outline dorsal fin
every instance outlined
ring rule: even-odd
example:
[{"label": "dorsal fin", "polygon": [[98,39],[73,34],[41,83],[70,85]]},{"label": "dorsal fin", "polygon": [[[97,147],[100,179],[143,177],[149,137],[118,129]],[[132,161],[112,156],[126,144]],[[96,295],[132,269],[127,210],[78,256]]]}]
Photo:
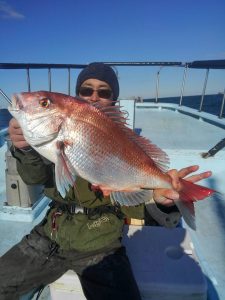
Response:
[{"label": "dorsal fin", "polygon": [[106,115],[111,119],[125,132],[129,139],[133,141],[135,143],[144,151],[146,155],[150,157],[161,171],[165,172],[168,171],[169,165],[169,159],[166,153],[157,146],[154,144],[149,140],[141,136],[139,136],[131,129],[126,126],[127,125],[128,115],[126,111],[121,110],[122,106],[117,105],[113,105],[105,107],[100,106],[99,102],[91,103],[91,104],[85,100],[81,98],[77,98],[80,100],[89,104],[97,109]]},{"label": "dorsal fin", "polygon": [[73,98],[77,99],[76,100],[81,102],[82,103],[87,104],[97,109],[102,112],[115,122],[118,123],[125,125],[127,124],[128,117],[128,113],[126,111],[122,111],[119,109],[123,107],[122,106],[116,105],[117,101],[112,101],[114,104],[105,107],[100,105],[99,102],[90,102],[85,99],[78,96],[77,96]]},{"label": "dorsal fin", "polygon": [[144,137],[137,135],[134,131],[129,128],[124,126],[123,129],[132,141],[136,143],[155,163],[160,170],[164,172],[168,171],[169,167],[169,158],[167,154],[157,146],[154,144],[148,139]]},{"label": "dorsal fin", "polygon": [[157,146],[151,142],[151,141],[144,137],[138,135],[131,129],[126,126],[127,125],[128,115],[126,111],[121,111],[122,106],[111,106],[109,107],[99,107],[98,109],[104,113],[110,118],[125,132],[129,139],[136,143],[145,153],[147,155],[151,158],[160,170],[164,172],[168,171],[169,165],[169,158],[167,154]]},{"label": "dorsal fin", "polygon": [[103,107],[97,102],[92,104],[91,105],[96,108],[103,113],[108,117],[113,120],[113,121],[119,125],[124,126],[126,129],[125,125],[127,124],[127,119],[128,121],[127,115],[125,115],[125,112],[120,110],[121,106],[117,105],[114,106],[114,105]]}]

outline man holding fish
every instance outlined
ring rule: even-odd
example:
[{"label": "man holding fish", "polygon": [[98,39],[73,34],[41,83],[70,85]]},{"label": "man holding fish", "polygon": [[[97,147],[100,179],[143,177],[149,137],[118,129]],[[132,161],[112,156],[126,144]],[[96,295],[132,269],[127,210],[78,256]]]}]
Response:
[{"label": "man holding fish", "polygon": [[[212,190],[193,184],[202,179],[211,176],[211,171],[183,178],[198,170],[198,166],[191,166],[178,171],[165,169],[168,162],[167,155],[160,149],[145,139],[137,136],[125,126],[126,120],[115,103],[119,95],[119,84],[115,73],[110,66],[100,63],[92,63],[82,70],[77,79],[76,92],[78,99],[57,93],[41,92],[20,94],[15,96],[10,111],[14,117],[10,122],[9,131],[13,145],[12,154],[17,160],[17,170],[26,184],[43,184],[45,193],[52,201],[46,218],[15,246],[0,259],[0,300],[13,300],[35,288],[44,286],[56,280],[69,269],[73,269],[78,275],[87,299],[141,299],[125,249],[121,246],[122,228],[126,218],[144,219],[146,214],[153,224],[175,227],[179,221],[181,210],[192,225],[193,209],[193,202],[213,194]],[[185,203],[189,203],[187,208]]]}]

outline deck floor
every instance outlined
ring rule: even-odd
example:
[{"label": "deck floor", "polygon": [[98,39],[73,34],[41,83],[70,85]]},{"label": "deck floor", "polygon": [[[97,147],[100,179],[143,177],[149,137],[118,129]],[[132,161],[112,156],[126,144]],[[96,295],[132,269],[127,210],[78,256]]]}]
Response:
[{"label": "deck floor", "polygon": [[135,120],[135,128],[142,128],[141,134],[149,139],[163,149],[173,149],[177,150],[181,149],[196,150],[208,150],[221,140],[224,139],[225,133],[224,129],[219,128],[201,120],[193,118],[189,116],[173,110],[165,109],[138,108],[136,111]]}]

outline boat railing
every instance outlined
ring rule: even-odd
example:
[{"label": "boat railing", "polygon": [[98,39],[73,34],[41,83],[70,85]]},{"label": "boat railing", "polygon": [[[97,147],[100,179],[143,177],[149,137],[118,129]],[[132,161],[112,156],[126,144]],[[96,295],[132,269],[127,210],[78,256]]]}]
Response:
[{"label": "boat railing", "polygon": [[[210,69],[225,69],[225,60],[209,60],[205,61],[196,61],[184,63],[180,62],[103,62],[113,67],[131,66],[136,67],[159,67],[159,68],[156,74],[156,81],[155,102],[158,103],[159,99],[159,91],[160,73],[163,68],[180,67],[184,69],[179,102],[179,106],[183,105],[184,92],[187,79],[187,74],[189,69],[205,69],[206,73],[198,111],[201,112],[203,107],[208,79]],[[73,69],[77,70],[84,68],[87,64],[52,64],[30,63],[0,63],[0,69],[24,70],[26,71],[27,87],[27,91],[31,92],[31,82],[30,69],[46,69],[48,73],[48,90],[51,91],[52,89],[52,69],[67,69],[68,73],[67,86],[68,84],[67,91],[68,95],[71,95],[71,70]],[[219,110],[217,114],[219,118],[223,117],[225,102],[225,88],[223,91],[223,96]],[[3,97],[9,102],[11,101],[4,92],[4,88],[0,87],[0,92]]]}]

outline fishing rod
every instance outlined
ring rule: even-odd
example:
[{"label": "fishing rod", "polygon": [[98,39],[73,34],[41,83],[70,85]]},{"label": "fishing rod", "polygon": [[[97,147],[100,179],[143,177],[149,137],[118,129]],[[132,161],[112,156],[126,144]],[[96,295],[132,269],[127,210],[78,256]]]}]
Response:
[{"label": "fishing rod", "polygon": [[12,104],[12,102],[10,98],[0,89],[0,93],[11,106]]},{"label": "fishing rod", "polygon": [[218,151],[222,150],[225,146],[225,138],[224,138],[206,153],[203,153],[202,156],[203,158],[207,158],[215,155]]}]

